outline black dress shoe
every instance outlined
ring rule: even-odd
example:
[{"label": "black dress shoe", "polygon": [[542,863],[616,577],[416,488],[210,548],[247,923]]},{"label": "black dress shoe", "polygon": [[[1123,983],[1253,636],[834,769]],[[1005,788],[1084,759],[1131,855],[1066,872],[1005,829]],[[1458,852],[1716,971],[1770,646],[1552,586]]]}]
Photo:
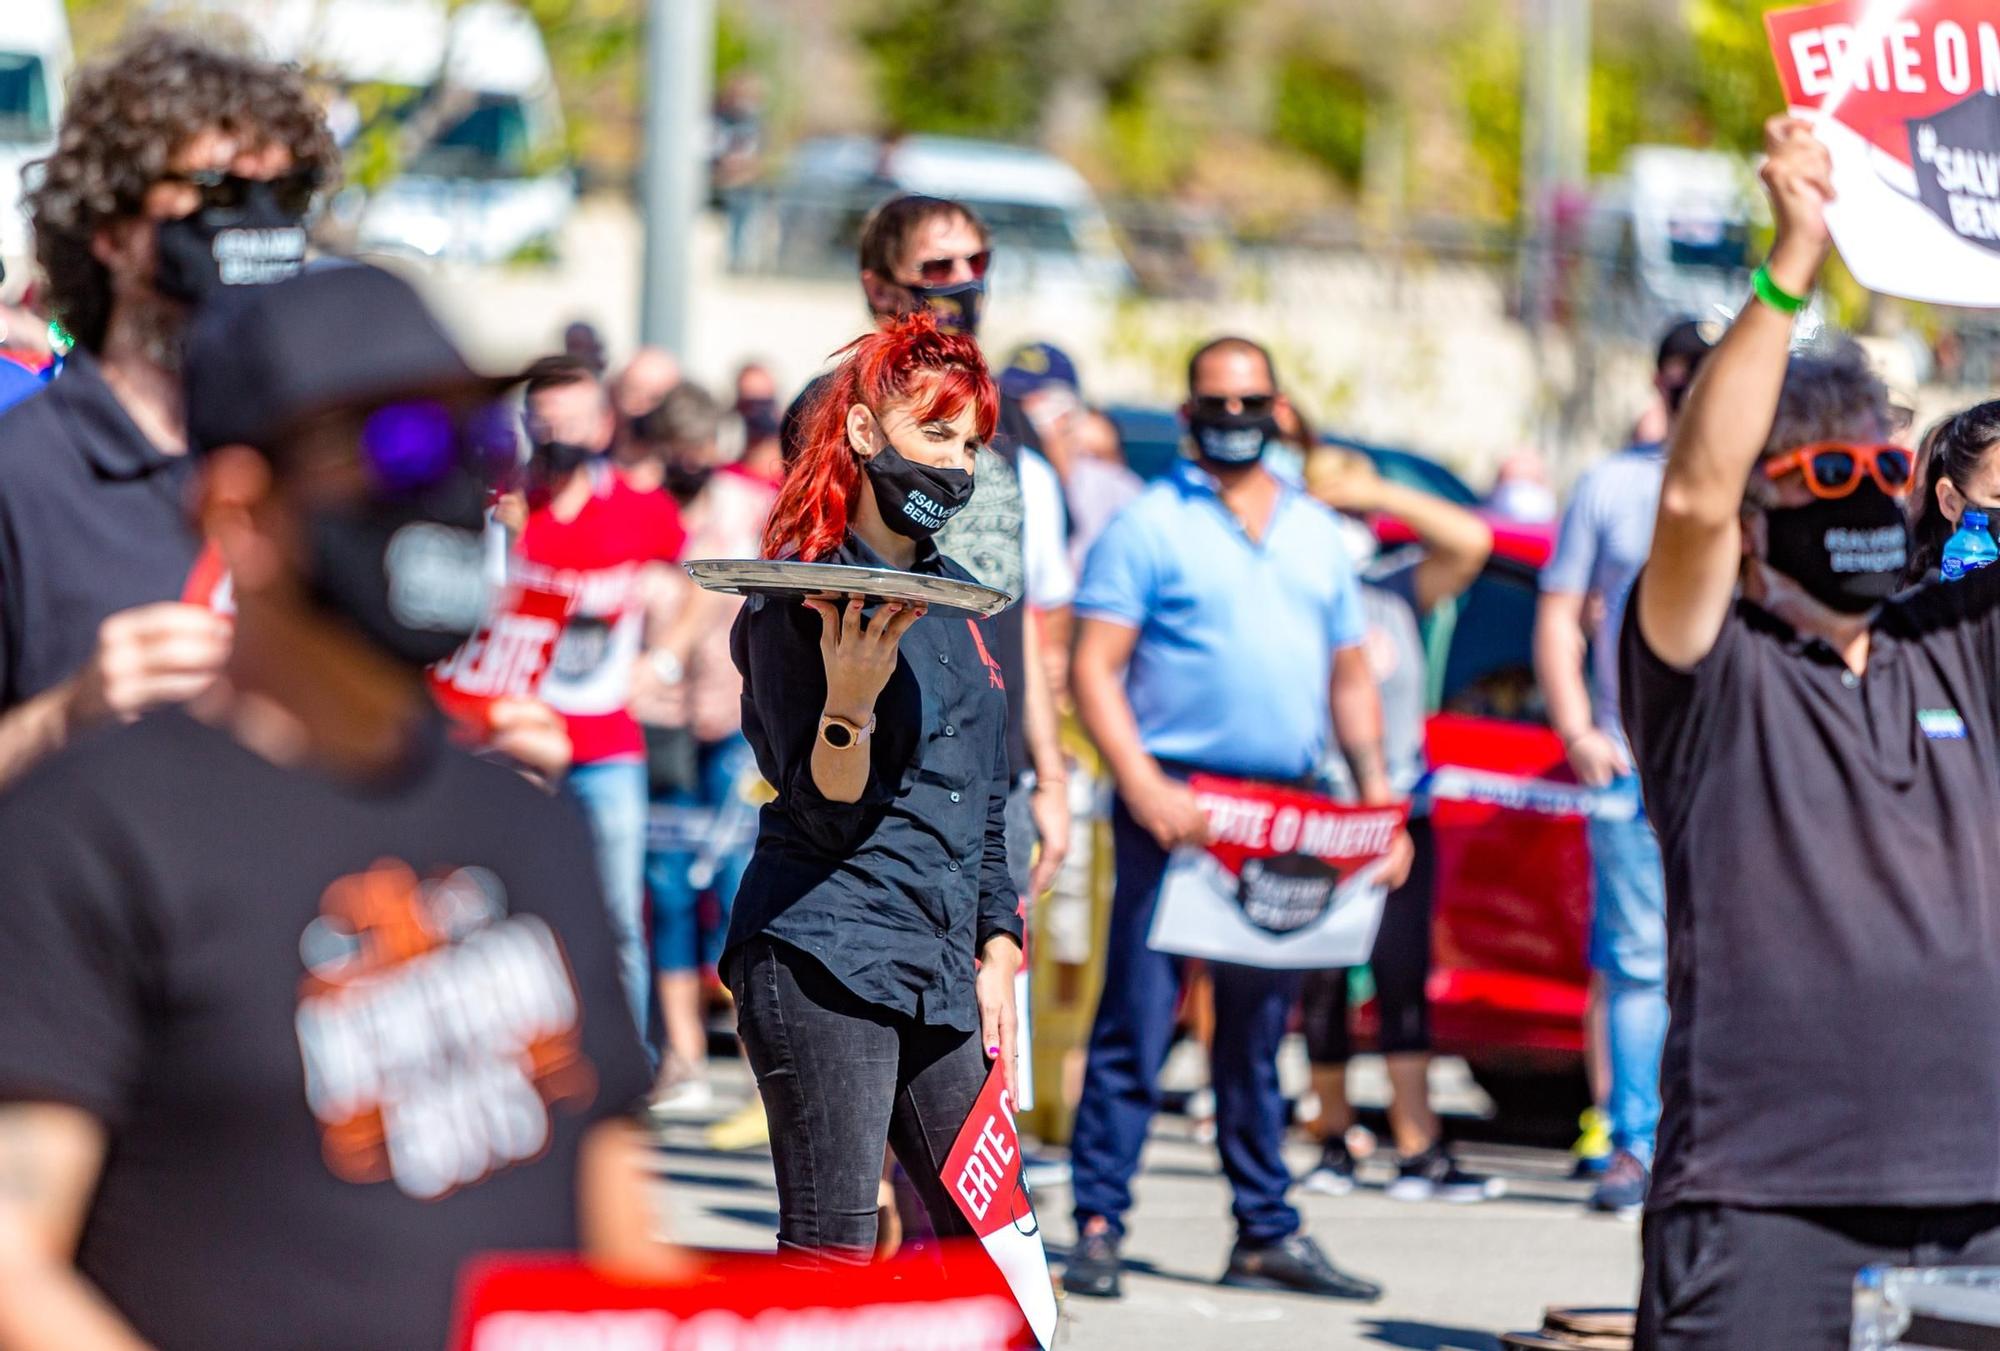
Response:
[{"label": "black dress shoe", "polygon": [[1287,1291],[1370,1303],[1381,1297],[1382,1287],[1366,1279],[1338,1270],[1310,1237],[1296,1233],[1277,1242],[1263,1245],[1249,1245],[1239,1241],[1231,1254],[1228,1269],[1220,1283],[1228,1286]]},{"label": "black dress shoe", "polygon": [[1072,1249],[1063,1276],[1063,1289],[1069,1294],[1100,1298],[1117,1298],[1122,1295],[1121,1278],[1122,1265],[1117,1238],[1109,1231],[1081,1236]]}]

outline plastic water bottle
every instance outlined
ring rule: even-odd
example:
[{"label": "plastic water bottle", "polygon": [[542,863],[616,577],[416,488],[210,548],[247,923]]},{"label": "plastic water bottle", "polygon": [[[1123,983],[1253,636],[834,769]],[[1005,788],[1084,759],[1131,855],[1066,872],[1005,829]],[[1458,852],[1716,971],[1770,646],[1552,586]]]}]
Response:
[{"label": "plastic water bottle", "polygon": [[1948,582],[1957,580],[2000,559],[2000,549],[1989,530],[1988,515],[1984,511],[1968,509],[1964,512],[1959,527],[1947,542],[1942,554],[1941,579]]}]

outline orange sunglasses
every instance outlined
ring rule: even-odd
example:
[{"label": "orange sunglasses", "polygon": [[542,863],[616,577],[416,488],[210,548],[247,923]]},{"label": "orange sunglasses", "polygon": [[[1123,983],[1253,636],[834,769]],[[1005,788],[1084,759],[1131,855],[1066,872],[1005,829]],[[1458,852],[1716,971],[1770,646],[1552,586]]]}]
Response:
[{"label": "orange sunglasses", "polygon": [[1766,478],[1775,480],[1794,470],[1800,471],[1811,494],[1822,499],[1839,499],[1851,494],[1865,475],[1873,478],[1878,487],[1892,497],[1901,497],[1913,487],[1914,457],[1909,450],[1895,445],[1824,442],[1802,447],[1767,460],[1763,466]]}]

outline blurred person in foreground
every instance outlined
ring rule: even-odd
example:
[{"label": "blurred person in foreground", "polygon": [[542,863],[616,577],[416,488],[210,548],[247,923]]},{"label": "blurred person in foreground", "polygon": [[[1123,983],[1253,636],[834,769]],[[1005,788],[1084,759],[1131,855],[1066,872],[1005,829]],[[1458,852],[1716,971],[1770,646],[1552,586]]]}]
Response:
[{"label": "blurred person in foreground", "polygon": [[[1134,1175],[1159,1098],[1157,1079],[1169,1047],[1184,961],[1148,947],[1147,939],[1171,849],[1205,843],[1208,818],[1184,780],[1192,771],[1295,783],[1316,771],[1333,730],[1350,763],[1361,802],[1394,801],[1384,757],[1381,701],[1364,650],[1365,627],[1358,589],[1334,513],[1272,475],[1260,462],[1279,432],[1274,408],[1280,397],[1268,352],[1246,338],[1220,337],[1191,356],[1185,418],[1194,454],[1118,516],[1093,548],[1078,599],[1079,631],[1073,678],[1079,713],[1117,782],[1113,834],[1117,865],[1103,991],[1096,1014],[1071,1154],[1077,1236],[1063,1281],[1071,1295],[1121,1294],[1121,1245]],[[1213,962],[1215,1033],[1211,1068],[1223,1169],[1233,1188],[1238,1237],[1223,1283],[1361,1300],[1376,1299],[1381,1287],[1332,1266],[1285,1199],[1292,1180],[1282,1152],[1288,1110],[1277,1085],[1276,1052],[1300,988],[1299,973]],[[1400,837],[1385,876],[1399,886],[1410,868],[1408,837]]]},{"label": "blurred person in foreground", "polygon": [[1759,1346],[1831,1351],[1848,1346],[1856,1276],[1862,1266],[1992,1265],[2000,1261],[2000,957],[1993,881],[2000,869],[2000,568],[1903,592],[1911,452],[1893,444],[1887,393],[1853,344],[1794,356],[1793,329],[1831,249],[1832,160],[1806,121],[1780,116],[1767,123],[1764,178],[1776,236],[1747,301],[1689,392],[1669,447],[1651,553],[1629,600],[1621,647],[1623,716],[1666,867],[1669,1006],[1659,1147],[1645,1224],[1638,1346],[1646,1351]]},{"label": "blurred person in foreground", "polygon": [[[1456,599],[1477,579],[1493,548],[1493,530],[1479,516],[1436,495],[1382,478],[1365,454],[1323,447],[1306,457],[1304,479],[1313,498],[1340,513],[1352,563],[1361,575],[1366,657],[1381,695],[1386,773],[1394,794],[1408,798],[1429,769],[1425,749],[1428,672],[1420,625],[1437,607]],[[1429,1102],[1430,1027],[1427,985],[1431,970],[1435,851],[1427,814],[1416,812],[1410,826],[1414,860],[1407,880],[1388,895],[1369,962],[1380,1013],[1379,1051],[1385,1059],[1391,1090],[1388,1116],[1399,1159],[1398,1175],[1386,1188],[1392,1200],[1475,1202],[1501,1195],[1503,1183],[1461,1170],[1443,1140],[1442,1127]],[[1347,969],[1308,974],[1304,984],[1305,1029],[1320,1114],[1316,1127],[1322,1158],[1302,1182],[1307,1190],[1337,1197],[1355,1186],[1355,1160],[1345,1140],[1356,1120],[1346,1092],[1346,1067],[1351,1055]],[[1417,541],[1378,560],[1376,538],[1367,521],[1378,514],[1403,522]],[[1326,767],[1338,797],[1352,798],[1351,775],[1343,758],[1331,756]]]},{"label": "blurred person in foreground", "polygon": [[[742,681],[729,656],[729,633],[743,598],[702,590],[679,568],[658,570],[648,587],[646,622],[648,651],[635,676],[631,707],[645,735],[651,807],[645,873],[651,905],[653,962],[668,1044],[653,1107],[661,1112],[698,1113],[711,1107],[702,975],[717,968],[731,909],[753,842],[759,780],[750,746],[742,734]],[[683,382],[638,424],[639,441],[660,461],[665,489],[679,505],[689,559],[756,558],[777,490],[732,463],[720,463],[721,408],[702,387]]]},{"label": "blurred person in foreground", "polygon": [[[1593,886],[1589,955],[1593,1000],[1601,1012],[1608,1091],[1602,1107],[1609,1124],[1610,1163],[1588,1200],[1592,1209],[1634,1216],[1646,1200],[1659,1114],[1660,1056],[1666,1030],[1667,930],[1659,844],[1640,795],[1619,713],[1619,663],[1614,659],[1628,596],[1650,548],[1667,452],[1663,444],[1630,446],[1589,469],[1579,480],[1560,527],[1553,557],[1541,573],[1534,642],[1536,673],[1576,780],[1613,806],[1588,820]],[[1654,386],[1668,415],[1670,432],[1711,345],[1702,325],[1689,319],[1670,326],[1658,345]],[[1594,633],[1586,615],[1591,596],[1601,602]]]},{"label": "blurred person in foreground", "polygon": [[[1018,888],[1030,901],[1046,890],[1068,849],[1067,765],[1060,747],[1057,695],[1046,676],[1041,629],[1034,619],[1026,549],[1028,500],[1022,490],[1022,449],[1035,446],[1035,431],[1018,402],[1002,394],[995,432],[979,447],[972,499],[938,534],[937,546],[983,582],[1016,598],[1017,604],[994,620],[994,653],[1005,683],[1009,712],[1009,858]],[[985,306],[992,247],[990,232],[974,211],[959,201],[903,193],[881,202],[864,222],[858,249],[859,279],[869,310],[879,328],[918,311],[930,313],[941,326],[976,337]],[[794,458],[802,440],[803,413],[829,377],[822,374],[786,411],[786,459]]]},{"label": "blurred person in foreground", "polygon": [[462,1264],[490,1250],[578,1250],[640,1272],[657,1270],[643,1141],[630,1120],[647,1087],[646,1062],[618,988],[611,939],[591,879],[589,835],[573,810],[513,772],[454,750],[426,694],[423,669],[470,634],[484,611],[481,549],[484,455],[466,428],[503,386],[472,373],[406,284],[372,269],[341,265],[263,288],[200,322],[188,354],[189,430],[200,522],[229,565],[237,598],[236,639],[220,679],[190,702],[76,738],[0,800],[0,847],[9,879],[0,915],[0,1198],[0,1344],[26,1349],[442,1346]]},{"label": "blurred person in foreground", "polygon": [[568,357],[550,357],[534,363],[526,377],[525,418],[531,444],[529,515],[516,543],[509,574],[516,581],[574,596],[574,604],[543,681],[541,697],[564,718],[574,753],[565,786],[584,806],[597,840],[603,893],[610,912],[634,1019],[644,1029],[653,977],[645,940],[644,894],[647,782],[643,736],[628,708],[644,637],[643,589],[649,576],[676,564],[685,533],[672,497],[634,488],[609,462],[617,421],[606,387],[587,367]]},{"label": "blurred person in foreground", "polygon": [[[763,809],[755,852],[739,890],[723,961],[743,1042],[768,1114],[780,1205],[779,1256],[803,1264],[868,1262],[874,1254],[885,1144],[894,1148],[940,1237],[966,1237],[972,1229],[945,1190],[939,1173],[995,1059],[1015,1081],[1015,977],[1022,958],[1020,899],[1005,858],[1006,709],[986,620],[929,612],[924,605],[836,596],[748,599],[730,636],[743,684],[744,731],[777,798]],[[805,412],[804,441],[766,530],[765,555],[971,580],[970,572],[938,551],[934,532],[971,499],[976,449],[993,433],[997,397],[976,343],[919,312],[850,345]]]},{"label": "blurred person in foreground", "polygon": [[180,369],[188,316],[217,293],[291,274],[305,258],[307,212],[337,174],[338,158],[317,106],[298,70],[243,57],[172,29],[145,30],[84,66],[74,78],[57,143],[26,196],[48,305],[76,343],[46,391],[0,416],[0,783],[82,730],[186,699],[213,681],[228,651],[228,623],[205,604],[180,604],[200,547],[184,505],[193,470],[185,452]]}]

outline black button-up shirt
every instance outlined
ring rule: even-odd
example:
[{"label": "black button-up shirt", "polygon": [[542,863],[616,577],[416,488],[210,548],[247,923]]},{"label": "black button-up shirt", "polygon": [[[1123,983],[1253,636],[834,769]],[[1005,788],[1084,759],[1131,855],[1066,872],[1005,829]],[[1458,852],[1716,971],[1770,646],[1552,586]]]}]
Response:
[{"label": "black button-up shirt", "polygon": [[17,705],[72,675],[92,653],[101,621],[124,608],[180,598],[199,549],[185,498],[192,471],[188,456],[163,453],[139,430],[104,381],[95,360],[80,347],[67,356],[63,370],[47,388],[0,414],[0,710]]},{"label": "black button-up shirt", "polygon": [[[751,598],[732,629],[732,655],[744,678],[743,730],[777,799],[762,810],[757,847],[734,900],[728,947],[763,934],[805,951],[860,998],[926,1022],[974,1032],[979,1024],[973,985],[975,952],[994,934],[1022,935],[1019,907],[1006,867],[1004,807],[1008,785],[1006,694],[980,622],[959,614],[927,613],[902,636],[897,668],[878,698],[867,785],[855,804],[830,802],[817,790],[810,766],[826,695],[819,615],[792,599]],[[926,544],[910,571],[970,581],[968,572]],[[887,566],[852,533],[826,563]]]}]

